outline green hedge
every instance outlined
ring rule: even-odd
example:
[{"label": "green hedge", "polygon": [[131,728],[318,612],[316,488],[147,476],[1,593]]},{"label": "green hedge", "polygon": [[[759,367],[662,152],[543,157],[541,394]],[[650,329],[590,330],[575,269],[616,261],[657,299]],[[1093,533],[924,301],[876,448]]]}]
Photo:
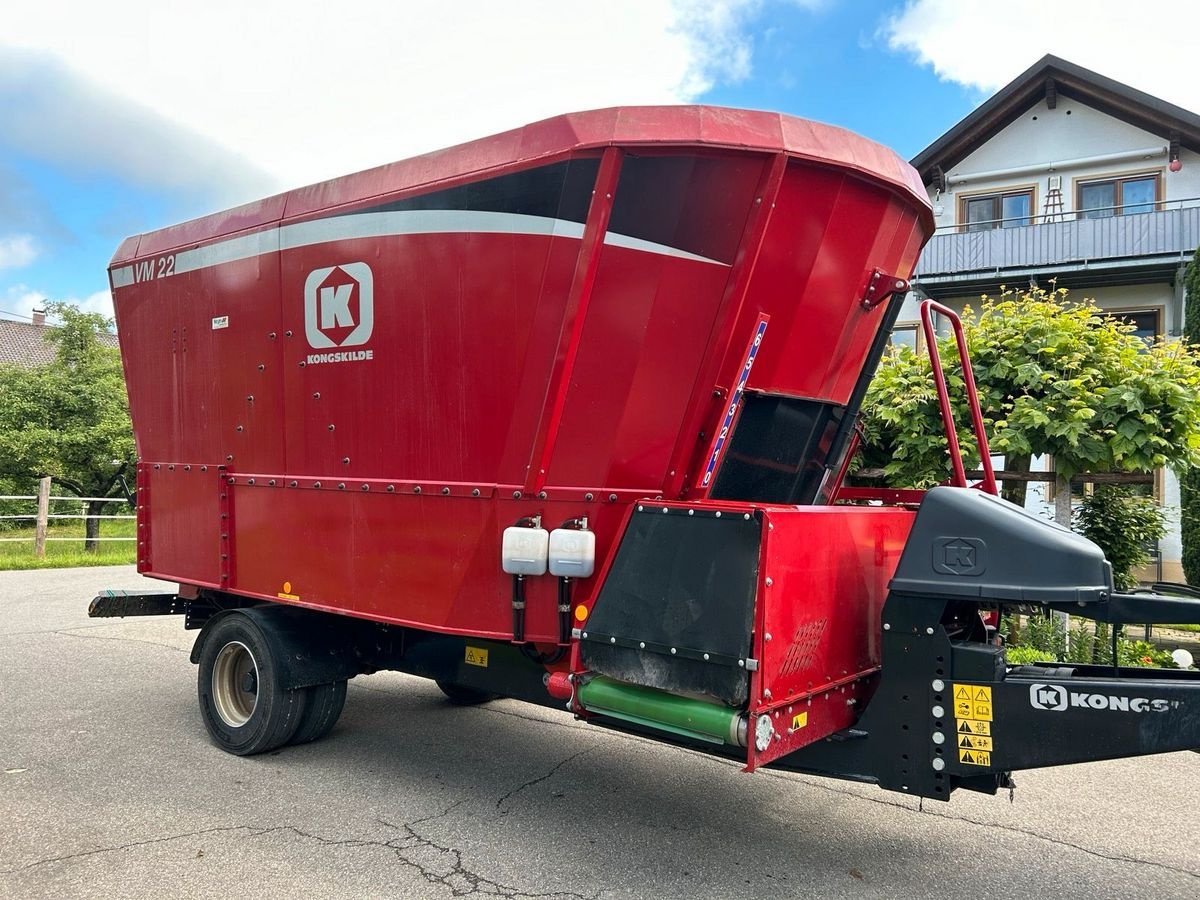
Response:
[{"label": "green hedge", "polygon": [[[1181,474],[1181,518],[1182,562],[1186,579],[1190,585],[1200,586],[1200,470],[1192,469]],[[1183,338],[1188,344],[1200,344],[1200,247],[1185,272],[1184,282],[1186,293]]]}]

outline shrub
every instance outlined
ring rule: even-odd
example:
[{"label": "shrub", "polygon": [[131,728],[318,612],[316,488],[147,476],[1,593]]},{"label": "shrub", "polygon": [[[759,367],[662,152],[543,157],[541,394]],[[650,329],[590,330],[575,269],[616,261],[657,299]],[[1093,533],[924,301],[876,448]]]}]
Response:
[{"label": "shrub", "polygon": [[1008,666],[1017,666],[1040,662],[1055,662],[1056,658],[1053,654],[1030,647],[1017,646],[1006,648],[1006,657]]},{"label": "shrub", "polygon": [[1150,643],[1143,640],[1133,641],[1122,639],[1118,641],[1118,664],[1123,666],[1171,668],[1178,668],[1169,651],[1157,647]]},{"label": "shrub", "polygon": [[1029,617],[1021,634],[1021,646],[1048,654],[1054,660],[1062,659],[1066,651],[1066,635],[1060,619],[1052,615],[1035,614]]},{"label": "shrub", "polygon": [[1083,502],[1075,517],[1076,530],[1099,546],[1112,566],[1114,583],[1118,590],[1130,590],[1138,584],[1132,573],[1134,569],[1147,563],[1150,557],[1148,548],[1165,534],[1165,517],[1160,507],[1151,499],[1135,496],[1128,488],[1116,485],[1100,485]]}]

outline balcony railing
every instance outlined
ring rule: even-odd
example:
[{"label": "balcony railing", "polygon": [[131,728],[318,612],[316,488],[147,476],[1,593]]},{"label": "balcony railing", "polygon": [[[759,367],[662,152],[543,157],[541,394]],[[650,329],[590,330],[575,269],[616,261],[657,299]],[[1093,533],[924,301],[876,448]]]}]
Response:
[{"label": "balcony railing", "polygon": [[1139,262],[1160,263],[1171,258],[1183,259],[1200,244],[1200,197],[1158,203],[1157,211],[1119,214],[1119,209],[1100,209],[1063,213],[1049,218],[1062,220],[1014,226],[1011,219],[973,225],[998,225],[968,232],[960,225],[939,229],[922,252],[915,277],[925,281],[958,275],[983,274],[1057,266],[1086,267],[1125,262],[1135,267]]}]

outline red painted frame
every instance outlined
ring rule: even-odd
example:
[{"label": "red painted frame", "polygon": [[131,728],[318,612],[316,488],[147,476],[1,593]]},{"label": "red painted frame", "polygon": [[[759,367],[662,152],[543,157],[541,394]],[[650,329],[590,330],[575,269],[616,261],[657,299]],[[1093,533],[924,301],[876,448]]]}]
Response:
[{"label": "red painted frame", "polygon": [[948,318],[953,328],[957,349],[963,369],[965,387],[984,477],[980,485],[988,494],[999,495],[993,468],[981,409],[965,336],[960,317],[951,309],[931,299],[925,299],[920,306],[921,323],[932,368],[942,418],[946,433],[953,472],[953,484],[962,487],[968,486],[945,376],[937,346],[937,335],[932,320],[932,313],[936,312]]}]

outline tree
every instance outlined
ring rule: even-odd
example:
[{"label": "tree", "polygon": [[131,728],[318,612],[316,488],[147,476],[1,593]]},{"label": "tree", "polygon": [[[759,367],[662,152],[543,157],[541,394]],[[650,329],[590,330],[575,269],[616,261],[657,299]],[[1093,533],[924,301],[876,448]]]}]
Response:
[{"label": "tree", "polygon": [[[1193,469],[1181,473],[1181,515],[1182,561],[1185,577],[1189,584],[1200,587],[1200,470]],[[1185,273],[1184,282],[1186,297],[1185,317],[1183,333],[1184,342],[1192,346],[1200,345],[1200,248],[1198,248]]]},{"label": "tree", "polygon": [[[984,297],[977,313],[968,306],[963,320],[992,452],[1005,455],[1008,471],[1028,471],[1032,456],[1053,454],[1060,497],[1068,498],[1069,478],[1081,472],[1149,472],[1169,464],[1183,468],[1200,464],[1200,355],[1179,342],[1158,341],[1149,345],[1133,334],[1133,327],[1105,315],[1090,302],[1069,302],[1066,291],[1033,289],[1023,294],[1005,290],[998,299]],[[865,465],[881,466],[891,482],[926,486],[944,480],[948,471],[947,450],[928,359],[908,348],[897,348],[884,357],[864,405]],[[946,371],[966,464],[979,464],[969,421],[961,370],[951,336],[937,342]],[[1024,489],[1006,485],[1005,497],[1022,505]]]},{"label": "tree", "polygon": [[[62,323],[47,336],[56,346],[56,362],[33,368],[0,366],[0,477],[22,479],[52,476],[60,486],[81,497],[122,499],[122,479],[133,478],[136,458],[119,351],[100,342],[99,335],[112,327],[112,321],[95,313],[86,313],[67,303],[49,304],[48,312]],[[85,548],[91,552],[98,548],[99,519],[87,518]],[[85,506],[88,517],[100,515],[110,500],[90,500]]]}]

